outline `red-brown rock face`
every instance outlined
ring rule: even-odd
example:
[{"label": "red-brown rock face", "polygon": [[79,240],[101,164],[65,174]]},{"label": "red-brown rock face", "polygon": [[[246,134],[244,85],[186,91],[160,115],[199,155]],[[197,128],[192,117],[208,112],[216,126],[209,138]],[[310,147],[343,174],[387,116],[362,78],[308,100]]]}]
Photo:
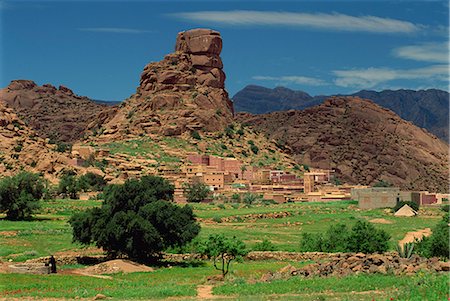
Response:
[{"label": "red-brown rock face", "polygon": [[238,120],[249,124],[286,146],[298,163],[303,163],[314,167],[335,169],[338,177],[341,181],[356,184],[375,184],[380,178],[404,189],[448,192],[448,157],[449,145],[428,132],[402,119],[398,115],[371,102],[357,97],[333,97],[328,99],[321,105],[299,111],[294,110],[257,115],[243,114],[238,115]]},{"label": "red-brown rock face", "polygon": [[179,135],[188,131],[198,130],[211,132],[221,130],[232,121],[233,115],[232,103],[228,97],[228,93],[224,89],[225,75],[222,69],[223,65],[220,56],[222,45],[222,39],[218,32],[207,29],[195,29],[179,33],[176,41],[175,52],[165,56],[162,61],[148,64],[141,75],[140,84],[135,95],[131,96],[122,106],[118,114],[106,124],[105,134],[115,134],[123,132],[134,134],[146,134]]},{"label": "red-brown rock face", "polygon": [[59,141],[72,142],[82,137],[86,130],[94,127],[103,122],[106,118],[101,119],[103,115],[109,116],[114,113],[114,109],[103,105],[97,104],[86,97],[82,97],[77,95],[70,89],[64,86],[57,88],[50,84],[46,84],[39,86],[34,82],[30,80],[14,80],[5,88],[0,90],[0,102],[13,109],[40,137],[53,139]]}]

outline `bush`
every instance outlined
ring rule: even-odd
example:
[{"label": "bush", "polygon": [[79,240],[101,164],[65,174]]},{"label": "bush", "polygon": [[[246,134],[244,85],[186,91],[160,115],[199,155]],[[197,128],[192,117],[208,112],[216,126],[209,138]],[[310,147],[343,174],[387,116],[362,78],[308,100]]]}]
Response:
[{"label": "bush", "polygon": [[228,274],[230,265],[233,260],[241,260],[248,252],[244,243],[240,240],[235,237],[227,237],[222,234],[217,234],[215,235],[210,235],[206,241],[201,244],[198,248],[199,254],[206,256],[210,259],[213,259],[213,264],[216,269],[221,271],[224,278]]},{"label": "bush", "polygon": [[450,212],[450,206],[449,204],[445,204],[441,206],[440,209],[445,212]]},{"label": "bush", "polygon": [[201,140],[201,137],[199,133],[197,132],[199,131],[195,131],[195,130],[191,132],[191,137],[197,140]]},{"label": "bush", "polygon": [[250,150],[251,148],[251,150],[254,154],[258,154],[259,150],[259,148],[255,145],[251,145]]},{"label": "bush", "polygon": [[89,172],[84,175],[80,176],[77,181],[78,181],[77,186],[79,190],[88,191],[102,191],[106,185],[107,184],[103,176],[90,172]]},{"label": "bush", "polygon": [[184,194],[187,199],[188,202],[200,202],[206,199],[209,195],[210,191],[209,187],[205,184],[201,182],[196,182],[198,183],[192,183],[194,184],[187,183],[183,185]]},{"label": "bush", "polygon": [[382,180],[379,180],[378,182],[373,185],[373,187],[391,187],[393,186],[390,182]]},{"label": "bush", "polygon": [[253,248],[254,251],[274,251],[276,250],[276,246],[273,243],[266,239],[264,239],[260,242],[256,243],[254,247]]},{"label": "bush", "polygon": [[302,234],[301,246],[300,247],[302,252],[357,252],[370,253],[383,252],[387,251],[390,237],[384,230],[378,229],[368,222],[362,221],[357,221],[355,225],[349,230],[346,224],[339,224],[330,226],[324,234],[321,233],[317,234],[306,233]]},{"label": "bush", "polygon": [[416,242],[416,252],[420,255],[426,257],[434,257],[449,258],[450,249],[449,248],[449,243],[450,239],[448,222],[449,218],[447,213],[440,222],[432,229],[432,233],[429,237],[425,237],[421,240]]},{"label": "bush", "polygon": [[396,205],[392,210],[392,212],[396,212],[397,211],[402,207],[405,205],[409,205],[413,210],[418,211],[419,209],[419,205],[417,203],[408,201],[401,201],[396,204]]},{"label": "bush", "polygon": [[62,194],[72,199],[77,199],[78,197],[78,193],[80,190],[78,184],[78,182],[76,176],[73,172],[66,172],[68,173],[64,173],[60,180],[57,191],[58,194]]},{"label": "bush", "polygon": [[72,147],[72,145],[67,143],[57,142],[56,145],[55,151],[60,152],[62,152],[71,151]]},{"label": "bush", "polygon": [[25,220],[30,218],[33,213],[37,211],[40,207],[39,201],[43,195],[45,187],[44,182],[39,175],[27,172],[23,172],[11,177],[7,177],[0,181],[0,212],[6,212],[6,218],[10,220]]},{"label": "bush", "polygon": [[250,205],[254,203],[261,198],[259,197],[261,196],[251,193],[245,193],[242,199],[245,204]]},{"label": "bush", "polygon": [[122,185],[112,185],[105,188],[103,205],[99,208],[93,208],[83,212],[75,214],[70,218],[69,222],[73,229],[73,241],[87,245],[95,243],[97,247],[103,248],[111,257],[125,255],[133,259],[144,261],[151,259],[167,248],[180,247],[188,243],[199,233],[200,227],[196,222],[193,212],[190,206],[179,207],[171,202],[173,198],[173,186],[161,177],[145,176],[140,180],[128,180]]}]

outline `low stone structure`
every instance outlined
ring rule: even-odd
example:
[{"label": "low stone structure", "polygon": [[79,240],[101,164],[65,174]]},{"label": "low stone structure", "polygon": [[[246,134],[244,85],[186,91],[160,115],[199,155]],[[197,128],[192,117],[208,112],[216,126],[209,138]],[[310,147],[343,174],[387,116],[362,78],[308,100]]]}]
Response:
[{"label": "low stone structure", "polygon": [[51,269],[50,265],[47,265],[43,263],[20,263],[16,264],[13,264],[8,266],[8,268],[11,273],[28,274],[49,274],[51,273]]}]

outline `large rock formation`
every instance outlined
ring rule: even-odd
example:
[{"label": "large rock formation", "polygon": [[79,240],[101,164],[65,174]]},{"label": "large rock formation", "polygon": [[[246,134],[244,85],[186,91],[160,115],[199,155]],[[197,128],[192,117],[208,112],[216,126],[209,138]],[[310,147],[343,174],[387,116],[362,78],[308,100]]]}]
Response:
[{"label": "large rock formation", "polygon": [[259,115],[242,114],[238,115],[238,120],[248,124],[265,133],[280,144],[286,145],[297,162],[306,164],[314,167],[335,169],[341,181],[356,184],[373,184],[382,179],[406,189],[448,192],[448,145],[430,133],[402,119],[392,111],[383,108],[368,100],[364,100],[357,97],[333,97],[328,99],[321,105],[300,111],[288,111]]},{"label": "large rock formation", "polygon": [[[384,90],[380,92],[363,90],[348,96],[357,96],[365,99],[369,99],[381,106],[392,110],[402,118],[413,123],[417,126],[426,129],[438,137],[447,142],[449,141],[449,92],[436,89],[420,90],[419,91],[401,89],[399,90]],[[252,85],[248,85],[233,96],[234,107],[236,112],[246,112],[254,114],[263,114],[277,111],[292,110],[301,110],[321,104],[324,100],[331,96],[315,96],[313,97],[302,91],[296,91],[283,87],[278,87],[271,89],[260,86]]]},{"label": "large rock formation", "polygon": [[222,130],[233,119],[233,107],[227,93],[224,89],[225,75],[222,69],[223,65],[220,56],[222,45],[222,39],[218,32],[207,29],[196,29],[179,33],[176,41],[175,52],[165,56],[162,61],[148,64],[141,75],[140,84],[135,94],[122,104],[118,114],[105,125],[105,134],[118,134],[122,133],[141,134],[179,135],[183,133],[196,130],[205,131],[215,131]]},{"label": "large rock formation", "polygon": [[54,146],[49,145],[46,140],[37,136],[34,131],[30,130],[24,122],[15,114],[11,108],[6,108],[4,104],[0,102],[0,176],[9,176],[23,169],[35,172],[42,173],[51,180],[54,180],[57,174],[63,169],[68,167],[70,160],[66,155],[53,151]]},{"label": "large rock formation", "polygon": [[82,97],[74,94],[72,90],[64,86],[55,87],[49,84],[39,86],[34,82],[30,80],[13,80],[8,86],[0,91],[0,101],[13,109],[29,126],[35,130],[40,137],[50,138],[57,141],[71,142],[80,138],[89,127],[94,127],[108,117],[115,109],[104,105],[100,105],[95,103],[86,97]]}]

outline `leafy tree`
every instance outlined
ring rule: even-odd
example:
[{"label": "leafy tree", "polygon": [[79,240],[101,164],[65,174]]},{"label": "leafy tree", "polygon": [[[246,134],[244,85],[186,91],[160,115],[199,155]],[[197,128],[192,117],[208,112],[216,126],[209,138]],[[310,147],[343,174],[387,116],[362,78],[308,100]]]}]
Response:
[{"label": "leafy tree", "polygon": [[40,200],[44,192],[45,187],[44,182],[39,175],[27,172],[22,172],[12,177],[7,177],[0,181],[0,212],[6,212],[6,218],[10,220],[22,220],[29,219],[34,212],[40,208],[39,200]]},{"label": "leafy tree", "polygon": [[154,257],[167,248],[182,247],[196,237],[200,229],[190,206],[179,207],[171,202],[173,198],[173,186],[161,177],[146,176],[139,180],[129,180],[121,185],[111,185],[106,187],[104,193],[104,202],[100,208],[95,208],[73,215],[69,221],[73,229],[73,240],[86,245],[94,243],[105,250],[109,256],[114,257],[121,255],[126,255],[131,258],[138,260],[146,261]]},{"label": "leafy tree", "polygon": [[351,252],[358,252],[369,253],[384,252],[388,250],[389,244],[390,235],[381,229],[377,229],[370,223],[366,221],[357,221],[353,227],[350,235],[349,236],[349,241],[347,250]]},{"label": "leafy tree", "polygon": [[183,188],[184,194],[187,199],[188,202],[200,202],[204,200],[209,196],[210,190],[208,186],[202,182],[197,182],[193,183],[185,183]]},{"label": "leafy tree", "polygon": [[210,259],[214,259],[213,260],[214,267],[222,272],[222,276],[224,277],[228,274],[231,262],[234,260],[241,260],[248,252],[244,243],[240,240],[234,236],[232,237],[227,237],[222,234],[215,234],[209,236],[207,240],[202,244],[200,244],[199,249],[200,254],[206,256]]},{"label": "leafy tree", "polygon": [[371,224],[365,221],[357,221],[355,225],[350,229],[344,224],[331,225],[324,234],[320,233],[316,234],[306,233],[302,234],[301,246],[301,251],[320,252],[356,252],[371,253],[387,251],[390,237],[384,230],[377,229]]},{"label": "leafy tree", "polygon": [[100,175],[90,172],[89,172],[84,175],[80,176],[77,181],[78,181],[77,186],[79,190],[88,191],[102,191],[103,189],[106,185],[107,184],[104,178]]},{"label": "leafy tree", "polygon": [[436,257],[449,258],[450,251],[449,244],[450,238],[448,222],[449,224],[449,215],[446,213],[442,220],[432,229],[432,233],[429,237],[425,237],[421,240],[416,243],[416,249],[418,254],[425,257]]},{"label": "leafy tree", "polygon": [[57,190],[58,194],[62,194],[67,196],[72,199],[77,199],[78,195],[78,193],[80,190],[77,179],[75,173],[71,172],[67,172],[65,173],[64,173],[60,180]]}]

